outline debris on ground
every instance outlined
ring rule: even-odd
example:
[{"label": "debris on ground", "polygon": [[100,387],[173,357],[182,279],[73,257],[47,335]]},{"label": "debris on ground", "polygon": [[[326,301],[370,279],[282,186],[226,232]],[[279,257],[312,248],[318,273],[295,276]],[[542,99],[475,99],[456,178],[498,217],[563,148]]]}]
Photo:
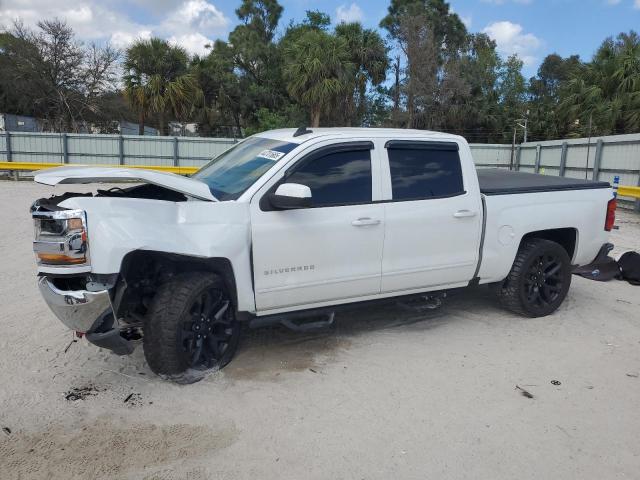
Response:
[{"label": "debris on ground", "polygon": [[629,377],[634,378],[638,378],[640,375],[639,373],[627,373],[626,375]]},{"label": "debris on ground", "polygon": [[130,406],[138,406],[142,404],[142,398],[141,394],[137,393],[131,393],[124,399],[123,403],[127,404]]},{"label": "debris on ground", "polygon": [[2,427],[2,430],[5,434],[10,435],[12,432],[10,428],[8,427]]},{"label": "debris on ground", "polygon": [[65,399],[68,401],[72,401],[83,400],[88,397],[97,395],[98,391],[94,386],[90,385],[85,387],[75,387],[71,389],[65,393]]},{"label": "debris on ground", "polygon": [[561,382],[557,380],[552,380],[550,383],[553,385],[557,386],[561,385]]},{"label": "debris on ground", "polygon": [[74,343],[77,343],[77,339],[74,338],[67,346],[64,350],[65,355],[67,352]]},{"label": "debris on ground", "polygon": [[520,390],[522,395],[527,398],[533,399],[534,397],[535,396],[528,391],[517,385],[516,385],[515,389]]}]

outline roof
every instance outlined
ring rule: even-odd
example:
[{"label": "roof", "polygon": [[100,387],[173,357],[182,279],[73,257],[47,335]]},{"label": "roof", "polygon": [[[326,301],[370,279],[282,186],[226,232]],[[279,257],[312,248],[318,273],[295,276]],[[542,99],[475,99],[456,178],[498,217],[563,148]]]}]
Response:
[{"label": "roof", "polygon": [[333,128],[308,128],[312,132],[295,137],[293,136],[297,129],[293,128],[285,129],[272,130],[259,133],[257,136],[295,143],[303,143],[309,140],[322,137],[329,138],[338,138],[342,137],[347,138],[359,137],[374,138],[387,138],[392,137],[397,139],[423,137],[430,139],[445,140],[443,139],[454,140],[462,137],[452,134],[422,130],[390,128],[365,128],[343,127],[337,127]]}]

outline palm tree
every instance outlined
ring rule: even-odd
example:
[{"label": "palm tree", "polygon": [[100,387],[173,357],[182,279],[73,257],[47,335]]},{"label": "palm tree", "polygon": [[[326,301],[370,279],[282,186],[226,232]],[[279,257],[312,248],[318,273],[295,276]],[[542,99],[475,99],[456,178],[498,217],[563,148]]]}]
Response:
[{"label": "palm tree", "polygon": [[353,68],[345,40],[320,30],[309,30],[294,42],[286,47],[285,53],[287,60],[284,72],[290,95],[302,105],[309,109],[312,127],[319,127],[321,115],[336,105],[339,98],[350,89],[351,85],[349,79],[352,74]]},{"label": "palm tree", "polygon": [[386,80],[386,72],[389,66],[389,60],[387,55],[388,49],[383,39],[374,29],[364,29],[360,23],[342,23],[335,27],[336,36],[345,39],[348,49],[351,53],[351,60],[355,68],[355,75],[353,79],[353,92],[349,99],[351,104],[349,109],[353,110],[355,104],[355,116],[358,123],[362,122],[366,109],[366,91],[369,83],[374,86],[379,85]]},{"label": "palm tree", "polygon": [[[564,97],[559,109],[564,120],[569,124],[586,125],[590,116],[593,120],[593,131],[597,134],[630,133],[640,130],[640,36],[632,31],[628,33],[621,33],[615,40],[611,38],[604,41],[591,62],[582,66],[568,83],[564,92]],[[579,130],[575,135],[585,134]]]},{"label": "palm tree", "polygon": [[170,114],[179,119],[186,117],[197,103],[202,100],[202,92],[198,84],[197,78],[188,69],[188,55],[183,48],[170,45],[167,41],[157,38],[153,38],[149,40],[138,40],[127,49],[124,64],[124,72],[125,95],[133,109],[137,111],[139,116],[139,134],[144,134],[144,123],[148,114],[157,114],[161,134],[166,135],[166,115]]}]

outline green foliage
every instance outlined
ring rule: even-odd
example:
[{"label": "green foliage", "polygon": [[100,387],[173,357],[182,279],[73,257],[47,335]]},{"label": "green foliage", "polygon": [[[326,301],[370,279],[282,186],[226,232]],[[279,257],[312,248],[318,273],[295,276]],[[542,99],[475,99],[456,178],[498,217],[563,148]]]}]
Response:
[{"label": "green foliage", "polygon": [[191,69],[196,76],[203,93],[203,101],[202,108],[196,110],[194,120],[198,121],[200,134],[204,136],[217,135],[219,126],[234,126],[235,134],[240,135],[241,127],[241,111],[244,106],[245,96],[242,91],[241,80],[235,71],[234,51],[228,43],[218,40],[213,44],[210,54],[203,58],[197,57],[192,60]]},{"label": "green foliage", "polygon": [[581,65],[572,70],[570,78],[565,87],[560,105],[562,119],[570,126],[570,134],[574,136],[584,135],[592,119],[592,134],[603,135],[607,134],[637,132],[640,128],[640,38],[636,32],[620,33],[616,39],[610,38],[605,40],[590,63]]},{"label": "green foliage", "polygon": [[499,100],[502,107],[502,113],[505,130],[503,136],[503,141],[507,142],[511,134],[511,126],[525,115],[526,105],[526,82],[521,72],[523,65],[522,61],[515,55],[512,55],[502,64],[499,73],[498,90]]},{"label": "green foliage", "polygon": [[196,105],[201,101],[202,93],[196,76],[188,70],[188,56],[185,50],[179,47],[169,45],[167,41],[157,38],[146,40],[138,40],[127,49],[123,66],[124,74],[125,95],[133,109],[139,113],[140,125],[140,134],[143,134],[146,115],[150,113],[158,115],[158,120],[161,134],[166,134],[166,114],[172,115],[175,119],[185,119],[190,115]]},{"label": "green foliage", "polygon": [[570,129],[566,117],[567,112],[560,108],[560,104],[563,100],[564,90],[572,77],[577,74],[582,64],[577,54],[566,59],[556,54],[551,54],[546,57],[540,67],[536,77],[531,78],[529,82],[530,132],[534,138],[563,138],[570,134]]},{"label": "green foliage", "polygon": [[[86,46],[76,40],[73,30],[63,21],[55,19],[38,22],[35,32],[16,22],[11,30],[0,33],[0,112],[35,116],[45,120],[45,127],[57,131],[72,131],[86,128],[89,122],[97,122],[105,120],[105,97],[115,91],[116,80],[115,69],[120,53],[107,45],[100,47],[93,45]],[[121,118],[127,115],[123,111]]]},{"label": "green foliage", "polygon": [[256,125],[245,129],[245,135],[249,136],[258,133],[269,130],[284,128],[290,128],[297,127],[305,123],[305,114],[295,105],[291,105],[282,112],[274,112],[264,108],[260,108],[256,113]]},{"label": "green foliage", "polygon": [[330,16],[319,10],[309,10],[302,21],[279,25],[284,11],[278,0],[238,0],[238,24],[225,40],[218,40],[209,46],[208,55],[191,57],[182,49],[159,39],[135,42],[125,53],[121,83],[114,75],[119,53],[108,46],[101,48],[77,43],[71,28],[59,20],[42,21],[34,33],[17,23],[12,30],[0,32],[0,112],[31,115],[47,119],[54,130],[72,129],[89,122],[109,130],[113,119],[138,119],[141,131],[145,123],[154,122],[164,133],[168,120],[197,121],[201,135],[245,135],[276,128],[297,127],[309,122],[314,126],[392,126],[451,131],[476,142],[510,142],[518,123],[528,120],[529,139],[538,140],[587,135],[590,122],[593,134],[629,133],[640,131],[640,38],[634,31],[606,39],[588,63],[575,56],[564,58],[556,54],[547,56],[534,77],[526,81],[522,74],[523,64],[516,56],[501,60],[494,42],[484,33],[470,33],[445,0],[392,0],[380,25],[389,35],[386,41],[377,30],[364,28],[360,23],[340,23],[333,28]]},{"label": "green foliage", "polygon": [[302,105],[308,108],[310,113],[311,126],[316,127],[320,125],[321,115],[337,105],[337,101],[348,89],[354,65],[349,60],[349,54],[346,41],[342,38],[331,35],[321,30],[309,30],[285,50],[286,61],[284,73],[290,95]]},{"label": "green foliage", "polygon": [[366,113],[368,101],[367,94],[367,86],[379,86],[386,78],[386,73],[389,67],[388,48],[380,35],[375,30],[364,29],[360,23],[340,23],[335,30],[335,35],[345,41],[350,56],[349,60],[353,67],[354,75],[350,78],[351,86],[350,92],[346,99],[344,112],[345,116],[344,123],[351,125],[362,125]]},{"label": "green foliage", "polygon": [[[276,0],[244,0],[242,8],[237,11],[243,23],[230,32],[228,46],[232,54],[233,64],[232,72],[236,75],[241,96],[235,104],[233,115],[237,128],[256,125],[256,113],[261,107],[276,111],[285,107],[289,102],[285,84],[282,78],[283,59],[282,50],[273,38],[283,9]],[[215,49],[210,55],[218,55]]]},{"label": "green foliage", "polygon": [[303,25],[311,29],[327,31],[331,23],[331,19],[329,15],[320,11],[316,10],[306,10],[306,18],[303,22]]},{"label": "green foliage", "polygon": [[451,125],[452,130],[465,136],[471,141],[481,141],[496,142],[502,140],[502,115],[503,111],[501,107],[498,88],[502,62],[496,51],[496,44],[485,34],[469,34],[467,45],[460,59],[460,71],[463,78],[469,87],[469,93],[463,107],[461,117],[456,123]]},{"label": "green foliage", "polygon": [[460,18],[450,10],[449,4],[443,0],[392,0],[388,9],[388,15],[381,20],[380,26],[388,31],[392,38],[397,39],[402,35],[401,26],[403,18],[414,17],[423,17],[424,22],[432,31],[434,42],[445,50],[452,52],[456,51],[465,42],[467,33],[466,29]]},{"label": "green foliage", "polygon": [[251,31],[256,32],[262,36],[262,43],[267,43],[272,41],[280,18],[282,14],[283,8],[276,0],[243,0],[241,5],[236,11],[237,16]]}]

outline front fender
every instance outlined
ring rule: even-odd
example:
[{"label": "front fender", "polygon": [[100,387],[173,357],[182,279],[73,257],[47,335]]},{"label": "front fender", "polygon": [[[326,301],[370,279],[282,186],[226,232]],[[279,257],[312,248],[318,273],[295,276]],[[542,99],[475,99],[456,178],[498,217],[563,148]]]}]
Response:
[{"label": "front fender", "polygon": [[154,251],[203,259],[226,258],[232,266],[238,293],[238,309],[245,311],[255,312],[255,303],[252,286],[250,256],[251,234],[248,204],[235,202],[207,202],[199,201],[173,202],[143,199],[104,197],[74,197],[60,204],[66,208],[80,208],[87,212],[88,243],[92,253],[91,272],[96,273],[119,273],[124,257],[135,251]]}]

